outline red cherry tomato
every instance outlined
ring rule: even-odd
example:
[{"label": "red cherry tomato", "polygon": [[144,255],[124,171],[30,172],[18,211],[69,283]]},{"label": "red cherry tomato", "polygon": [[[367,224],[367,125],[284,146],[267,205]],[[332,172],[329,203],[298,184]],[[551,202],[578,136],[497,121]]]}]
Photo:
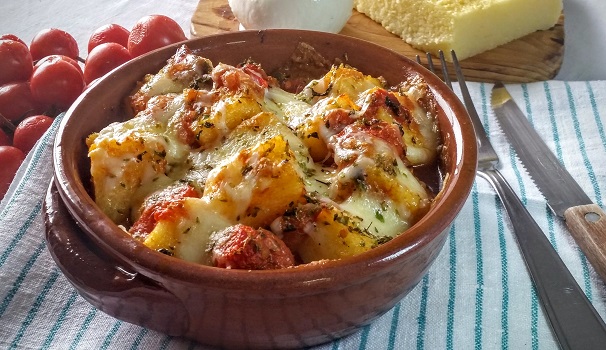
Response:
[{"label": "red cherry tomato", "polygon": [[27,81],[30,77],[32,73],[33,67],[32,57],[26,45],[14,40],[0,40],[0,85],[11,82],[22,81]]},{"label": "red cherry tomato", "polygon": [[88,43],[88,52],[90,53],[93,48],[101,44],[111,42],[116,43],[126,48],[128,44],[128,39],[130,32],[125,28],[117,24],[107,24],[95,30],[91,36]]},{"label": "red cherry tomato", "polygon": [[133,58],[153,50],[175,43],[183,41],[187,39],[181,27],[172,19],[163,15],[150,15],[142,18],[134,25],[129,36],[128,43],[128,49]]},{"label": "red cherry tomato", "polygon": [[294,265],[294,257],[292,253],[282,240],[270,231],[261,228],[257,229],[240,224],[229,227],[217,233],[218,238],[213,246],[211,252],[213,264],[215,267],[225,268],[255,270],[287,268]]},{"label": "red cherry tomato", "polygon": [[0,164],[3,164],[0,167],[0,199],[4,197],[19,167],[25,158],[25,154],[17,148],[12,146],[0,146]]},{"label": "red cherry tomato", "polygon": [[54,28],[49,29],[45,29],[37,33],[30,45],[30,49],[33,60],[36,61],[41,59],[47,56],[57,54],[66,56],[77,60],[79,53],[78,44],[72,35],[62,30]]},{"label": "red cherry tomato", "polygon": [[23,119],[28,116],[42,113],[45,108],[42,104],[38,103],[34,98],[31,91],[29,82],[17,82],[0,86],[0,114],[14,124],[16,124]]},{"label": "red cherry tomato", "polygon": [[84,88],[84,84],[83,75],[71,64],[65,60],[56,57],[51,59],[46,60],[35,69],[31,78],[31,89],[34,99],[40,103],[49,105],[61,111],[66,111],[69,107],[82,92]]},{"label": "red cherry tomato", "polygon": [[104,43],[97,46],[90,52],[86,60],[84,71],[84,80],[86,84],[89,84],[96,79],[101,77],[113,69],[130,60],[131,56],[127,49],[119,44],[111,42],[109,43]]},{"label": "red cherry tomato", "polygon": [[34,67],[34,71],[40,66],[44,64],[46,61],[51,62],[55,60],[63,60],[69,63],[75,67],[82,74],[84,73],[83,72],[82,68],[78,62],[78,61],[67,56],[61,55],[50,55],[45,57],[38,61]]},{"label": "red cherry tomato", "polygon": [[10,136],[8,136],[8,135],[4,130],[0,129],[0,146],[9,146],[12,144]]},{"label": "red cherry tomato", "polygon": [[23,153],[27,154],[32,149],[35,144],[52,124],[54,119],[45,115],[35,115],[27,118],[20,122],[16,128],[13,137],[13,146],[19,148]]},{"label": "red cherry tomato", "polygon": [[176,219],[180,216],[184,215],[182,203],[187,197],[200,197],[195,189],[187,184],[168,188],[160,192],[152,198],[150,196],[143,204],[141,214],[138,220],[133,224],[129,230],[130,233],[137,237],[145,238],[149,235],[160,220]]},{"label": "red cherry tomato", "polygon": [[17,41],[21,43],[27,47],[27,44],[21,39],[15,35],[13,34],[4,34],[0,36],[0,40],[10,40]]}]

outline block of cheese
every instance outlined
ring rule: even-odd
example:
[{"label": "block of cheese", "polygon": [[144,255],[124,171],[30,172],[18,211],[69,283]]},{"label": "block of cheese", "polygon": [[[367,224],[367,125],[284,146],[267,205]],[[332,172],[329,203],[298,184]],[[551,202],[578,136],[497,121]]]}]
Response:
[{"label": "block of cheese", "polygon": [[354,5],[357,11],[361,12],[380,24],[389,31],[401,37],[405,42],[418,49],[436,54],[439,49],[448,52],[452,49],[456,51],[459,61],[509,42],[535,31],[548,29],[554,26],[562,12],[562,0],[355,0]]}]

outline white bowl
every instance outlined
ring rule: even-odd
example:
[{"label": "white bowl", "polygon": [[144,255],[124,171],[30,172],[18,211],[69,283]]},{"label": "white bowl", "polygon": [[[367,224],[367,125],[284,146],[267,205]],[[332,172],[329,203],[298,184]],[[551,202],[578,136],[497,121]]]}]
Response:
[{"label": "white bowl", "polygon": [[260,29],[279,28],[312,30],[336,33],[340,32],[352,14],[353,0],[228,0],[229,4],[234,15],[241,24],[241,29]]}]

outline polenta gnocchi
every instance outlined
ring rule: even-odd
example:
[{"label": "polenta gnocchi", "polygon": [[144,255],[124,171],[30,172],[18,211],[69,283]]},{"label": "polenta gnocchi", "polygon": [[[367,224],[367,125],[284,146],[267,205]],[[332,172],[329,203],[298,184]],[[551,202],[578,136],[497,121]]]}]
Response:
[{"label": "polenta gnocchi", "polygon": [[251,61],[235,66],[213,63],[182,46],[159,72],[147,75],[133,94],[126,99],[136,115],[125,122],[111,124],[87,138],[95,201],[110,218],[149,248],[181,259],[212,266],[243,269],[276,269],[327,259],[340,259],[360,254],[401,234],[427,212],[435,195],[415,174],[415,167],[437,163],[441,143],[437,115],[437,104],[430,90],[420,77],[414,77],[388,88],[382,78],[369,76],[344,64],[333,65],[324,76],[311,80],[300,92],[288,92],[259,65]]}]

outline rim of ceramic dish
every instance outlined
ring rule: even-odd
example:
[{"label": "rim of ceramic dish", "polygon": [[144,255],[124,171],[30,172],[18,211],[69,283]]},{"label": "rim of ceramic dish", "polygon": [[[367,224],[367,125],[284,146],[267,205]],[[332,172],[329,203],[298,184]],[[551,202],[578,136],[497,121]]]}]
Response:
[{"label": "rim of ceramic dish", "polygon": [[450,140],[457,150],[449,150],[456,155],[448,179],[429,212],[404,233],[384,244],[356,256],[345,259],[323,261],[285,269],[254,271],[216,268],[182,260],[162,254],[148,248],[122,230],[101,212],[83,184],[87,179],[80,178],[77,163],[72,154],[65,152],[61,141],[69,131],[70,122],[87,96],[94,95],[96,90],[108,83],[109,76],[118,77],[122,71],[138,64],[142,56],[129,62],[113,71],[98,82],[81,96],[67,112],[62,121],[55,142],[53,157],[55,172],[55,182],[62,199],[74,219],[101,248],[117,259],[118,263],[123,264],[152,279],[166,277],[192,283],[203,282],[210,286],[214,280],[219,286],[228,283],[245,288],[263,288],[263,281],[269,281],[275,286],[281,283],[299,282],[308,285],[311,280],[317,286],[345,278],[345,271],[357,271],[361,268],[381,268],[387,263],[409,254],[426,245],[446,230],[458,214],[470,192],[475,177],[477,154],[475,136],[471,122],[464,107],[456,96],[439,78],[417,63],[395,52],[367,41],[336,34],[299,30],[271,29],[260,31],[246,31],[220,34],[194,39],[157,50],[144,56],[163,57],[158,67],[163,66],[166,60],[182,44],[206,48],[229,47],[242,42],[253,40],[260,42],[278,37],[284,40],[304,39],[312,34],[329,42],[346,41],[350,47],[370,47],[383,57],[388,56],[420,74],[431,88],[447,119],[452,123],[454,140]]}]

